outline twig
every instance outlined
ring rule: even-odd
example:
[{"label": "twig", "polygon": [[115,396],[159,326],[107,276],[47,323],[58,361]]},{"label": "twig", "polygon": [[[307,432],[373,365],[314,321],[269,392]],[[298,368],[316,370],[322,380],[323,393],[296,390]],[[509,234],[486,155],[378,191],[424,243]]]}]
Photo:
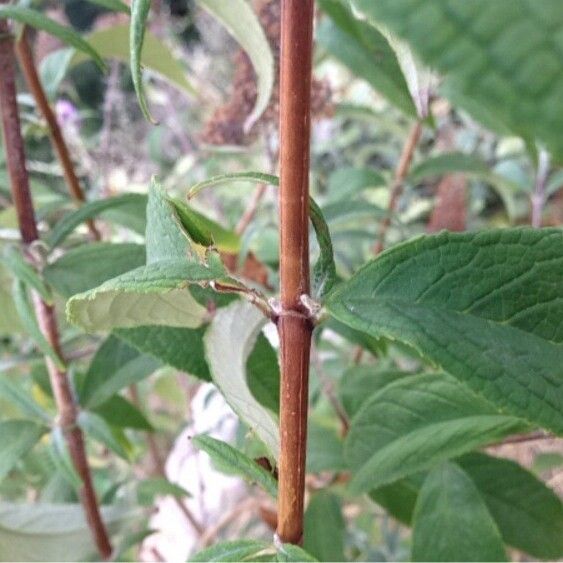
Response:
[{"label": "twig", "polygon": [[280,433],[278,517],[277,537],[284,542],[297,544],[302,541],[303,523],[308,403],[308,385],[311,337],[313,326],[301,298],[310,292],[309,267],[308,215],[310,147],[310,125],[313,18],[314,0],[282,0],[281,27],[280,84],[280,164],[281,178],[279,194],[280,224],[280,264],[281,314],[278,321],[281,354]]},{"label": "twig", "polygon": [[[15,46],[16,53],[27,84],[47,124],[50,139],[60,162],[65,180],[72,198],[79,203],[85,203],[85,196],[80,184],[59,124],[46,96],[37,71],[32,50],[30,46],[28,29],[24,27],[20,37]],[[93,239],[99,241],[100,235],[92,219],[88,220],[87,225]]]},{"label": "twig", "polygon": [[520,435],[513,436],[506,439],[497,443],[493,444],[488,447],[497,447],[512,444],[549,439],[553,439],[554,436],[541,431],[537,431],[532,433]]},{"label": "twig", "polygon": [[542,216],[546,198],[545,193],[545,189],[550,163],[549,153],[545,150],[541,149],[538,156],[538,164],[534,191],[531,197],[532,211],[531,223],[533,227],[538,228],[542,227]]},{"label": "twig", "polygon": [[388,229],[391,223],[391,219],[397,205],[398,200],[402,192],[403,184],[409,170],[415,150],[422,133],[422,123],[418,120],[413,126],[410,131],[403,147],[397,167],[395,171],[388,205],[387,214],[381,223],[376,243],[374,249],[376,255],[382,252],[385,246],[385,240]]},{"label": "twig", "polygon": [[[6,20],[0,20],[0,104],[7,164],[12,194],[17,213],[22,240],[26,247],[39,239],[25,161],[24,147],[17,104],[15,77],[13,40]],[[88,464],[82,431],[77,424],[77,410],[67,376],[66,371],[60,369],[47,357],[46,362],[51,385],[58,411],[58,422],[63,430],[74,466],[82,481],[80,492],[81,501],[90,530],[102,559],[109,559],[112,551],[108,535],[100,514]],[[42,332],[57,354],[62,358],[58,329],[54,309],[43,301],[38,295],[33,294],[35,313]],[[0,0],[0,4],[7,1]]]}]

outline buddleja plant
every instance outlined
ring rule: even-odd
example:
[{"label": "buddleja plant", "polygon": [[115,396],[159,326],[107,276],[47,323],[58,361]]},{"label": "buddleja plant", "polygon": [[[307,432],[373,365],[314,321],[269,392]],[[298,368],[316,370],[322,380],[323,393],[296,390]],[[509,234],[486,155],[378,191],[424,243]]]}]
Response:
[{"label": "buddleja plant", "polygon": [[[29,191],[16,105],[10,49],[4,45],[0,93],[6,153],[23,245],[7,250],[3,263],[16,280],[14,298],[22,322],[45,357],[58,415],[41,406],[7,378],[0,379],[0,392],[23,416],[1,420],[0,477],[5,476],[47,432],[52,463],[79,492],[100,557],[119,556],[107,525],[124,517],[116,505],[99,510],[82,435],[96,439],[129,461],[131,445],[122,428],[152,429],[140,410],[117,393],[165,364],[213,383],[242,422],[262,455],[261,463],[229,444],[203,434],[192,439],[222,469],[253,482],[277,502],[276,529],[271,541],[244,538],[214,545],[193,556],[193,561],[342,560],[347,556],[341,503],[366,496],[412,530],[412,560],[507,560],[507,545],[546,560],[563,556],[563,505],[555,493],[532,473],[512,461],[487,454],[483,449],[515,437],[563,435],[563,234],[560,229],[523,227],[418,236],[386,248],[401,189],[416,178],[454,171],[480,175],[505,195],[508,182],[492,173],[485,164],[446,154],[410,169],[414,151],[425,128],[432,128],[430,102],[437,91],[496,131],[522,136],[538,175],[531,198],[540,217],[545,197],[545,162],[560,160],[563,92],[561,60],[552,37],[563,28],[563,9],[558,0],[500,2],[447,0],[320,0],[324,16],[317,31],[320,46],[366,80],[413,122],[391,185],[389,208],[381,214],[373,258],[346,280],[337,267],[325,208],[308,194],[314,4],[312,0],[282,0],[280,70],[280,177],[260,172],[226,174],[198,183],[181,198],[173,197],[153,178],[147,196],[131,194],[90,202],[67,214],[40,241]],[[241,249],[237,234],[196,211],[191,202],[198,192],[246,180],[271,186],[279,192],[279,291],[250,284],[226,266],[224,255]],[[348,365],[333,405],[338,417],[326,425],[309,420],[309,347],[341,334],[351,350],[374,354],[382,365],[397,349],[418,361],[421,370],[382,369],[371,363]],[[201,5],[218,18],[247,50],[257,75],[257,99],[244,127],[249,131],[267,106],[274,84],[272,52],[247,2],[201,0]],[[109,333],[84,374],[73,377],[57,334],[53,295],[65,297],[67,321],[89,333]],[[91,238],[100,236],[94,221],[107,210],[133,216],[140,207],[145,245],[94,242],[73,248],[63,246],[78,226],[88,221]],[[131,73],[144,115],[153,120],[143,87],[142,58],[150,1],[134,0],[131,11]],[[81,37],[60,30],[37,13],[14,6],[0,6],[0,16],[44,28],[104,63]],[[163,480],[152,484],[154,492],[183,498],[187,492]],[[262,332],[267,322],[276,325],[280,344],[278,353]],[[310,488],[305,512],[305,475],[330,474]],[[313,227],[318,258],[310,269],[309,224]],[[68,545],[57,545],[49,557],[63,558]],[[65,521],[79,518],[80,506],[73,506]],[[99,2],[129,12],[120,2]],[[8,557],[23,557],[12,544]],[[89,265],[88,277],[73,274]],[[39,509],[55,519],[53,507]],[[531,81],[531,69],[545,69]],[[0,510],[0,543],[4,531]]]}]

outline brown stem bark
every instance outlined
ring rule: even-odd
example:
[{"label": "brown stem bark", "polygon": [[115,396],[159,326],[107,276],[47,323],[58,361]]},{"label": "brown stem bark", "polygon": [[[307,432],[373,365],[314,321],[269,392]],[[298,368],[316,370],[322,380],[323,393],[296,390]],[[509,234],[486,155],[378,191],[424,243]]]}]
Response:
[{"label": "brown stem bark", "polygon": [[[24,147],[17,104],[16,93],[13,39],[6,21],[0,19],[0,109],[6,156],[12,195],[18,218],[22,241],[26,247],[39,239],[26,166]],[[67,376],[66,372],[58,368],[48,357],[46,362],[59,416],[58,422],[63,430],[74,465],[82,481],[80,495],[87,521],[101,556],[107,560],[111,555],[111,545],[98,506],[88,464],[82,432],[77,425],[77,410]],[[42,332],[56,352],[62,358],[58,331],[54,309],[48,305],[38,296],[34,295],[35,313]]]},{"label": "brown stem bark", "polygon": [[[50,105],[40,80],[34,60],[33,54],[28,37],[28,31],[25,27],[20,38],[16,43],[16,53],[28,87],[34,98],[39,109],[47,123],[50,139],[62,168],[65,180],[72,198],[79,203],[85,203],[85,196],[79,181],[60,127],[56,117]],[[100,234],[93,221],[88,219],[87,225],[93,240],[100,240]]]},{"label": "brown stem bark", "polygon": [[378,238],[373,251],[376,255],[382,252],[385,246],[385,240],[388,229],[391,223],[391,219],[402,191],[403,183],[408,173],[416,147],[421,136],[422,130],[422,123],[418,120],[411,129],[403,147],[397,167],[395,171],[390,196],[387,213],[380,226]]},{"label": "brown stem bark", "polygon": [[280,169],[281,177],[279,197],[280,217],[280,259],[281,313],[278,322],[281,352],[280,429],[281,448],[279,461],[278,536],[282,542],[298,543],[302,540],[308,398],[308,381],[312,324],[301,302],[301,296],[308,295],[310,290],[308,228],[308,184],[310,153],[310,103],[312,60],[313,0],[282,0],[280,78]]}]

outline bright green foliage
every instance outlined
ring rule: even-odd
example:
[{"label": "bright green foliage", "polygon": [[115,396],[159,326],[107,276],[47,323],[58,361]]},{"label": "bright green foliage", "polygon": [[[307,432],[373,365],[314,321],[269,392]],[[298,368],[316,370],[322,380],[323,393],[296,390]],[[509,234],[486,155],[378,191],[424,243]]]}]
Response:
[{"label": "bright green foliage", "polygon": [[273,498],[277,498],[277,482],[271,473],[268,472],[257,463],[241,452],[226,443],[206,435],[194,436],[192,440],[195,446],[204,451],[209,455],[217,469],[228,474],[238,475],[251,482],[259,485]]},{"label": "bright green foliage", "polygon": [[430,468],[438,462],[454,457],[480,446],[499,441],[508,434],[526,430],[526,425],[516,418],[499,414],[493,406],[464,389],[456,380],[444,374],[425,374],[406,377],[388,385],[367,400],[353,419],[345,447],[346,458],[355,472],[349,487],[355,492],[368,491],[414,473]]},{"label": "bright green foliage", "polygon": [[2,480],[28,450],[30,450],[46,431],[45,427],[34,422],[26,420],[8,420],[0,422],[0,435],[2,438],[0,441],[0,480]]},{"label": "bright green foliage", "polygon": [[560,157],[563,153],[563,142],[559,133],[563,125],[563,82],[560,78],[563,67],[560,49],[554,38],[563,30],[563,13],[559,0],[496,2],[481,0],[462,2],[455,0],[377,0],[353,0],[353,6],[371,21],[382,23],[408,41],[425,62],[446,75],[445,92],[457,103],[464,106],[487,124],[498,125],[528,139],[538,139],[544,142]]},{"label": "bright green foliage", "polygon": [[415,509],[414,518],[413,548],[412,557],[414,561],[506,561],[506,556],[498,529],[489,513],[474,484],[466,473],[453,463],[444,463],[433,470],[426,479],[420,492]]},{"label": "bright green foliage", "polygon": [[247,382],[251,392],[256,400],[273,412],[277,414],[279,410],[279,405],[280,371],[278,362],[277,353],[264,335],[261,332],[256,339],[256,343],[248,358],[246,366]]},{"label": "bright green foliage", "polygon": [[321,491],[314,494],[309,502],[304,518],[304,549],[320,561],[345,561],[344,550],[344,540],[346,524],[342,514],[340,500],[336,495],[326,491]]},{"label": "bright green foliage", "polygon": [[248,386],[246,371],[247,361],[258,336],[266,321],[258,309],[247,303],[238,301],[217,311],[204,338],[206,354],[213,381],[221,392],[229,405],[266,445],[273,456],[277,459],[279,452],[279,433],[277,420],[273,413],[258,402],[254,397]]},{"label": "bright green foliage", "polygon": [[448,372],[499,407],[534,424],[542,425],[556,432],[563,432],[563,368],[561,364],[563,332],[563,302],[560,297],[563,277],[563,234],[556,230],[515,229],[463,234],[446,233],[418,238],[392,248],[364,267],[330,296],[327,307],[336,318],[375,337],[384,337],[410,345],[431,362]]},{"label": "bright green foliage", "polygon": [[266,543],[259,540],[238,540],[220,543],[217,544],[201,551],[194,556],[190,558],[190,562],[213,562],[217,561],[226,562],[252,561],[257,554],[263,551],[268,547]]},{"label": "bright green foliage", "polygon": [[92,410],[104,419],[109,424],[121,428],[131,428],[146,431],[152,431],[153,428],[146,418],[144,414],[132,403],[119,395],[115,395]]}]

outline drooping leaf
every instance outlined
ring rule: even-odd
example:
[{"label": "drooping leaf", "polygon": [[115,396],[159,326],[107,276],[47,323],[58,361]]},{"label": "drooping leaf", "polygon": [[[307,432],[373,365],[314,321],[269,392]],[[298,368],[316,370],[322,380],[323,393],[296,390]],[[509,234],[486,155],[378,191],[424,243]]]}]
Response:
[{"label": "drooping leaf", "polygon": [[343,2],[336,0],[320,0],[320,6],[330,19],[323,20],[318,27],[316,35],[318,44],[330,54],[341,62],[360,78],[365,80],[376,90],[407,115],[416,117],[416,110],[409,94],[408,87],[395,55],[387,40],[375,29],[368,24],[357,20]]},{"label": "drooping leaf", "polygon": [[205,327],[193,329],[164,326],[141,326],[134,328],[114,330],[114,334],[143,353],[155,358],[170,366],[204,380],[210,381],[209,369],[206,362],[203,341]]},{"label": "drooping leaf", "polygon": [[509,434],[526,430],[526,426],[521,420],[498,413],[492,405],[472,394],[454,379],[444,374],[425,374],[405,377],[384,387],[364,403],[353,420],[345,444],[345,457],[355,472],[349,488],[356,493],[370,490],[432,467],[437,463],[470,451],[477,447],[498,441]]},{"label": "drooping leaf", "polygon": [[270,99],[274,83],[274,59],[267,39],[258,19],[249,4],[244,0],[231,0],[227,3],[220,0],[197,0],[200,5],[219,21],[240,44],[246,52],[252,63],[257,77],[257,98],[251,114],[246,118],[245,129],[249,130],[262,114],[267,107]]},{"label": "drooping leaf", "polygon": [[475,484],[488,509],[495,521],[505,542],[535,557],[552,560],[559,559],[563,554],[563,504],[558,496],[532,474],[516,463],[510,460],[492,457],[479,453],[470,453],[457,460],[462,469],[466,472]]},{"label": "drooping leaf", "polygon": [[19,22],[41,30],[55,37],[61,41],[83,52],[93,59],[96,64],[103,70],[105,69],[105,64],[100,56],[94,48],[75,31],[69,26],[62,25],[46,16],[45,13],[30,9],[20,5],[0,5],[0,19],[12,19]]},{"label": "drooping leaf", "polygon": [[[2,502],[0,506],[0,561],[81,561],[93,556],[96,552],[96,547],[91,537],[82,506],[78,504],[21,504]],[[132,518],[132,513],[123,507],[115,506],[102,506],[101,511],[102,517],[110,532],[116,532],[123,523]]]},{"label": "drooping leaf", "polygon": [[253,560],[256,555],[268,548],[268,544],[261,541],[241,539],[232,541],[222,542],[214,545],[199,552],[190,558],[190,562],[238,562],[248,560]]},{"label": "drooping leaf", "polygon": [[340,499],[334,494],[327,491],[319,491],[312,496],[304,516],[304,539],[303,546],[305,550],[320,561],[345,561],[344,550],[344,540],[346,524],[342,514]]},{"label": "drooping leaf", "polygon": [[145,246],[132,243],[122,243],[118,244],[102,242],[94,242],[71,249],[53,263],[47,265],[43,271],[46,281],[62,296],[68,298],[77,293],[83,292],[93,288],[110,279],[142,266],[145,262]]},{"label": "drooping leaf", "polygon": [[455,464],[446,462],[435,469],[428,475],[421,490],[415,507],[412,557],[414,561],[506,561],[506,556],[498,529],[476,487],[468,475]]},{"label": "drooping leaf", "polygon": [[28,420],[17,420],[8,420],[0,421],[0,479],[1,481],[23,456],[30,450],[46,431],[46,427]]},{"label": "drooping leaf", "polygon": [[278,458],[279,448],[279,434],[277,421],[272,412],[261,405],[253,396],[248,386],[246,372],[247,361],[259,334],[266,321],[262,314],[253,306],[245,302],[238,301],[217,311],[204,338],[206,355],[212,379],[230,406],[248,425],[267,446],[274,457]]},{"label": "drooping leaf", "polygon": [[152,426],[139,408],[129,401],[119,395],[115,395],[92,410],[104,419],[110,425],[122,428],[131,428],[139,430],[150,431],[154,430]]},{"label": "drooping leaf", "polygon": [[155,125],[157,123],[152,116],[149,109],[144,89],[141,64],[145,30],[150,9],[151,0],[133,0],[131,8],[130,47],[130,62],[131,74],[134,87],[140,107],[146,119]]},{"label": "drooping leaf", "polygon": [[243,453],[226,443],[203,434],[198,436],[193,437],[192,440],[196,447],[207,453],[219,470],[229,474],[237,475],[252,483],[257,483],[273,498],[277,498],[277,482],[273,475]]},{"label": "drooping leaf", "polygon": [[508,229],[466,234],[443,233],[418,238],[392,248],[368,264],[330,295],[326,306],[336,318],[375,337],[384,337],[403,342],[505,411],[557,432],[563,432],[563,368],[561,364],[563,333],[563,303],[558,292],[563,280],[563,233],[553,229]]},{"label": "drooping leaf", "polygon": [[93,409],[107,402],[114,395],[122,389],[145,378],[154,372],[161,365],[157,360],[142,354],[118,338],[110,335],[100,347],[92,360],[81,387],[78,392],[81,405],[87,408]]},{"label": "drooping leaf", "polygon": [[[558,132],[563,123],[563,82],[557,79],[563,69],[559,50],[551,38],[563,25],[563,11],[558,0],[547,0],[531,3],[526,0],[516,0],[510,3],[481,0],[460,3],[455,0],[421,0],[393,1],[353,0],[353,6],[371,21],[382,23],[408,42],[426,63],[445,74],[444,91],[457,103],[463,106],[488,125],[498,123],[526,139],[541,139],[559,158],[563,153],[563,142]],[[542,68],[541,77],[535,71]]]},{"label": "drooping leaf", "polygon": [[246,366],[247,379],[247,383],[250,390],[255,399],[262,405],[268,408],[275,413],[279,412],[280,369],[276,352],[266,337],[261,332],[256,339],[256,343],[248,358]]}]

